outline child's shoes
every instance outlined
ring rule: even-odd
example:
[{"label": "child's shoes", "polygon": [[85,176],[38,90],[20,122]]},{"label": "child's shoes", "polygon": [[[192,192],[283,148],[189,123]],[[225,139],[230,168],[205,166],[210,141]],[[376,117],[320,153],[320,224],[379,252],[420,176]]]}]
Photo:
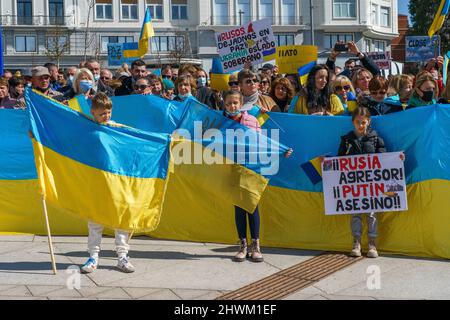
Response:
[{"label": "child's shoes", "polygon": [[353,243],[352,249],[350,253],[350,256],[355,257],[360,257],[361,255],[361,246],[360,239],[356,238],[354,238]]},{"label": "child's shoes", "polygon": [[91,257],[86,261],[86,262],[81,268],[81,272],[84,273],[91,273],[95,271],[97,269],[98,265],[98,261],[95,259]]},{"label": "child's shoes", "polygon": [[126,257],[120,257],[118,260],[117,268],[121,271],[127,273],[131,273],[135,271],[135,267],[129,262],[129,258],[125,256]]}]

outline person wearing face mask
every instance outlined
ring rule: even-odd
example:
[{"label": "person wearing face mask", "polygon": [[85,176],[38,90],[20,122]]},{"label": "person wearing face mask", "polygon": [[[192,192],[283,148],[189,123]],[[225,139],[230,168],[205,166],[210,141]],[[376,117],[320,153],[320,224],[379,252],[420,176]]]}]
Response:
[{"label": "person wearing face mask", "polygon": [[92,74],[89,69],[85,68],[81,68],[75,76],[72,89],[66,92],[65,97],[66,100],[72,99],[76,96],[80,95],[84,95],[88,99],[95,95],[96,92],[94,88],[94,78]]},{"label": "person wearing face mask", "polygon": [[196,90],[196,86],[194,78],[189,74],[184,74],[177,78],[177,79],[175,83],[176,93],[176,95],[173,100],[182,102],[186,100],[187,99],[195,99]]},{"label": "person wearing face mask", "polygon": [[32,88],[38,91],[42,94],[52,98],[58,101],[64,101],[65,98],[63,94],[57,91],[53,90],[50,86],[50,74],[47,68],[42,66],[36,66],[38,67],[33,67],[31,71],[32,75],[31,81],[32,83]]},{"label": "person wearing face mask", "polygon": [[90,59],[85,63],[85,67],[89,69],[91,72],[94,78],[94,86],[97,91],[96,85],[100,78],[100,65],[98,61],[94,59]]},{"label": "person wearing face mask", "polygon": [[214,109],[218,109],[217,104],[214,93],[211,89],[207,87],[207,74],[204,70],[200,68],[197,72],[197,86],[196,99],[200,102],[208,106],[209,108]]},{"label": "person wearing face mask", "polygon": [[438,95],[438,89],[436,81],[433,77],[429,72],[423,72],[417,77],[413,93],[408,103],[409,108],[417,107],[431,105],[436,103],[436,99]]}]

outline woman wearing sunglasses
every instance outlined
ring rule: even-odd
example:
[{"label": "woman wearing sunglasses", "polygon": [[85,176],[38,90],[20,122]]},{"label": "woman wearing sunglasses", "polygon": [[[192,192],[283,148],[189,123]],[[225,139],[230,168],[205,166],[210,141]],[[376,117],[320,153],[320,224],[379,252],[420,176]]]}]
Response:
[{"label": "woman wearing sunglasses", "polygon": [[338,98],[342,105],[345,111],[342,115],[350,115],[358,106],[354,89],[351,83],[350,79],[345,76],[339,76],[331,83],[331,91],[332,93],[330,97],[331,100]]},{"label": "woman wearing sunglasses", "polygon": [[269,77],[265,75],[261,75],[260,77],[260,81],[259,92],[264,95],[270,95],[271,87],[271,82],[270,77]]},{"label": "woman wearing sunglasses", "polygon": [[291,101],[295,93],[294,89],[291,84],[289,80],[285,78],[276,78],[272,83],[271,87],[270,96],[277,104],[279,108],[280,108],[282,112],[287,112]]},{"label": "woman wearing sunglasses", "polygon": [[244,100],[244,104],[242,110],[247,111],[254,109],[256,105],[263,113],[268,111],[277,112],[281,111],[277,104],[273,100],[270,96],[264,95],[259,92],[259,80],[256,74],[250,70],[246,69],[242,69],[238,74],[238,80],[241,92]]}]

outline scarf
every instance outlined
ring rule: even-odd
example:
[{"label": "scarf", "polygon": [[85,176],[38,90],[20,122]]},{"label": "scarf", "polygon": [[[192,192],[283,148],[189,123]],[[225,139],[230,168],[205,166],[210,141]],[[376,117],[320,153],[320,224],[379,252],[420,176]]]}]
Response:
[{"label": "scarf", "polygon": [[249,96],[243,96],[244,103],[242,109],[241,107],[241,111],[246,111],[251,110],[258,100],[259,96],[259,92],[258,91],[253,94]]}]

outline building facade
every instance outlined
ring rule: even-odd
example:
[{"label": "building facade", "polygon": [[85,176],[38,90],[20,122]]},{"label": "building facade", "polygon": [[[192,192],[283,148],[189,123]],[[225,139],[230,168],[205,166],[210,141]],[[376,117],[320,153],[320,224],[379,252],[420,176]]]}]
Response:
[{"label": "building facade", "polygon": [[[43,64],[49,60],[56,61],[62,66],[74,65],[87,58],[95,57],[107,66],[107,43],[130,42],[137,41],[146,8],[150,5],[155,33],[151,41],[151,49],[144,59],[154,67],[165,63],[178,64],[184,62],[202,63],[207,70],[211,64],[211,58],[217,55],[214,33],[249,21],[267,18],[272,20],[274,34],[278,45],[301,44],[311,44],[310,7],[310,0],[1,0],[0,5],[0,17],[3,30],[5,64],[5,68],[20,68]],[[337,40],[355,41],[363,52],[390,50],[391,40],[398,36],[397,15],[397,0],[313,0],[314,44],[318,46],[320,52],[327,52]]]}]

